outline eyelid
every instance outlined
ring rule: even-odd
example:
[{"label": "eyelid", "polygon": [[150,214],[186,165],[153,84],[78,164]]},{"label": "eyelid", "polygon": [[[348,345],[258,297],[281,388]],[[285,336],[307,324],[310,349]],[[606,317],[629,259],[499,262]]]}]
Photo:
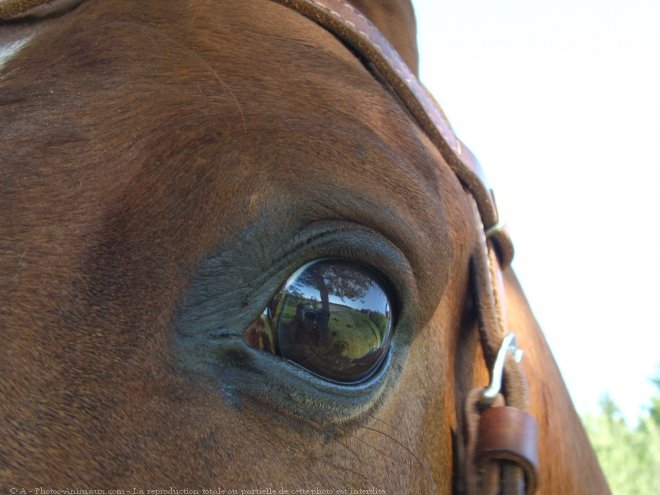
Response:
[{"label": "eyelid", "polygon": [[[252,397],[275,409],[309,418],[348,422],[376,403],[400,379],[410,347],[418,330],[429,315],[420,310],[420,301],[429,296],[420,296],[413,268],[405,253],[391,239],[368,226],[345,220],[322,220],[296,228],[295,232],[273,227],[272,221],[266,225],[276,237],[268,245],[273,248],[264,250],[262,241],[252,232],[267,227],[261,224],[247,226],[245,235],[225,245],[201,262],[192,280],[175,321],[175,347],[178,366],[187,373],[203,376],[217,387],[217,391],[234,401],[240,401],[240,397]],[[323,379],[279,356],[247,346],[244,339],[245,329],[262,313],[264,308],[292,273],[309,261],[327,258],[342,258],[369,266],[385,277],[392,291],[393,307],[397,317],[391,348],[377,373],[362,382],[348,386]]]}]

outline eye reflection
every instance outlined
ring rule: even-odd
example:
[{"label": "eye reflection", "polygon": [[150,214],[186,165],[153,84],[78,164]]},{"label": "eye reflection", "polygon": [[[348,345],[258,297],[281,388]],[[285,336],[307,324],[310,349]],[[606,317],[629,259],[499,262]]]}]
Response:
[{"label": "eye reflection", "polygon": [[321,260],[305,265],[293,274],[279,293],[273,298],[263,314],[246,331],[245,340],[251,346],[290,359],[321,377],[340,382],[355,382],[367,377],[376,370],[386,353],[391,335],[393,318],[388,290],[378,275],[367,268],[352,262],[341,260]]}]

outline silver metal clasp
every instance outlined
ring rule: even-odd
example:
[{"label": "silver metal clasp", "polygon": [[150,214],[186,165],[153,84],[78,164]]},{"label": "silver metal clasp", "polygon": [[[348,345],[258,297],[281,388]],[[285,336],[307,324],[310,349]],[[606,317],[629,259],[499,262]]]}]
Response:
[{"label": "silver metal clasp", "polygon": [[496,235],[503,230],[504,230],[505,224],[503,221],[498,221],[496,224],[487,229],[486,228],[485,234],[487,238],[494,237],[492,236]]},{"label": "silver metal clasp", "polygon": [[503,371],[507,353],[510,353],[518,364],[522,360],[523,351],[516,346],[516,336],[512,333],[507,333],[504,337],[500,345],[491,373],[491,380],[489,386],[483,391],[482,398],[488,402],[493,401],[501,391],[502,385]]},{"label": "silver metal clasp", "polygon": [[485,230],[486,237],[489,238],[497,234],[504,229],[504,222],[501,218],[494,191],[491,187],[489,191],[496,220],[495,224],[489,227]]}]

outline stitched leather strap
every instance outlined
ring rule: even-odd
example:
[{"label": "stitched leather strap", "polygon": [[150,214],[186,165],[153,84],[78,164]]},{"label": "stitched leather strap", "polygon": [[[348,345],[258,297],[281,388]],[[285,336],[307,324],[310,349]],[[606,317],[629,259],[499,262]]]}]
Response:
[{"label": "stitched leather strap", "polygon": [[[484,463],[483,451],[478,448],[481,436],[488,434],[487,430],[495,425],[492,421],[482,425],[482,417],[491,409],[500,409],[505,405],[522,412],[528,408],[528,397],[526,379],[522,368],[510,353],[506,355],[502,372],[503,384],[502,394],[491,400],[485,400],[484,389],[478,388],[469,392],[466,407],[466,447],[462,463],[465,491],[468,495],[531,495],[537,486],[536,465],[536,436],[527,426],[523,429],[528,447],[521,451],[521,455],[499,458],[491,457]],[[505,301],[500,268],[494,245],[483,232],[479,238],[472,257],[473,271],[473,284],[480,320],[479,332],[485,360],[491,370],[495,369],[494,365],[507,328]],[[491,451],[509,452],[511,444],[507,443],[498,444],[497,440],[506,440],[506,437],[493,435],[487,443]],[[475,222],[481,226],[479,214],[475,204],[473,211]],[[483,457],[478,460],[480,451]]]},{"label": "stitched leather strap", "polygon": [[519,466],[523,469],[526,481],[526,494],[532,494],[536,489],[536,472],[538,463],[536,447],[537,441],[537,430],[536,421],[528,414],[516,408],[504,406],[487,408],[481,415],[475,453],[475,461],[478,466],[483,466],[494,461],[509,461]]},{"label": "stitched leather strap", "polygon": [[0,19],[8,19],[27,11],[46,2],[43,0],[0,0]]},{"label": "stitched leather strap", "polygon": [[32,14],[33,11],[44,5],[53,3],[59,0],[0,0],[0,20],[5,20]]},{"label": "stitched leather strap", "polygon": [[64,12],[76,6],[84,0],[0,0],[0,21],[20,19],[28,17],[38,18]]}]

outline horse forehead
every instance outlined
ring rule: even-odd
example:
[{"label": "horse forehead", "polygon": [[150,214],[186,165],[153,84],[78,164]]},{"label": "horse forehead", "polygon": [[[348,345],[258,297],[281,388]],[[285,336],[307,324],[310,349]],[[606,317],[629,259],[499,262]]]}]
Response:
[{"label": "horse forehead", "polygon": [[[94,146],[67,146],[55,159],[60,169],[54,168],[63,188],[92,189],[100,204],[97,214],[122,219],[122,229],[161,225],[159,232],[184,230],[189,238],[204,239],[198,254],[210,250],[217,239],[240,231],[275,203],[312,204],[336,216],[362,222],[408,246],[410,255],[420,262],[416,269],[434,289],[422,291],[436,299],[447,275],[447,267],[429,260],[451,256],[451,248],[466,233],[457,214],[445,215],[446,207],[460,196],[460,188],[443,160],[392,96],[337,39],[295,13],[272,2],[258,2],[261,16],[245,18],[256,9],[242,1],[214,6],[196,2],[194,11],[155,2],[115,2],[84,3],[63,25],[30,42],[17,41],[24,49],[32,48],[26,60],[34,62],[9,80],[9,85],[22,77],[29,92],[32,79],[40,100],[25,118],[26,126],[44,126],[29,139],[46,141],[79,139]],[[98,166],[81,171],[79,164],[93,159]],[[34,147],[46,157],[49,149],[37,141]],[[38,74],[56,74],[52,79],[33,77],[35,66]],[[204,229],[204,233],[190,231],[190,224]],[[147,242],[133,248],[151,249]]]},{"label": "horse forehead", "polygon": [[[105,154],[106,167],[117,167],[107,178],[125,185],[135,176],[159,173],[165,180],[189,184],[196,167],[176,168],[164,159],[144,164],[143,156],[158,154],[197,156],[201,160],[230,140],[242,156],[229,181],[223,167],[214,167],[207,156],[206,173],[222,178],[225,191],[256,172],[271,180],[254,181],[238,194],[219,194],[226,205],[232,198],[255,210],[263,208],[263,201],[278,183],[281,189],[299,189],[323,182],[352,191],[362,188],[363,193],[418,222],[426,230],[443,223],[441,200],[449,201],[452,189],[442,182],[454,180],[442,159],[396,101],[338,40],[292,11],[270,2],[257,2],[258,9],[244,2],[214,7],[199,2],[192,11],[173,7],[161,8],[129,2],[98,2],[80,7],[80,16],[55,43],[42,43],[42,63],[53,69],[53,58],[64,77],[48,82],[52,100],[69,98],[71,104],[62,104],[44,118],[61,121],[94,121],[98,139],[103,139],[121,155],[129,143],[141,138],[143,147],[131,145],[132,160],[113,160]],[[245,14],[257,11],[260,15],[246,19]],[[197,201],[209,201],[201,194],[196,194]],[[74,79],[75,95],[70,91]]]}]

